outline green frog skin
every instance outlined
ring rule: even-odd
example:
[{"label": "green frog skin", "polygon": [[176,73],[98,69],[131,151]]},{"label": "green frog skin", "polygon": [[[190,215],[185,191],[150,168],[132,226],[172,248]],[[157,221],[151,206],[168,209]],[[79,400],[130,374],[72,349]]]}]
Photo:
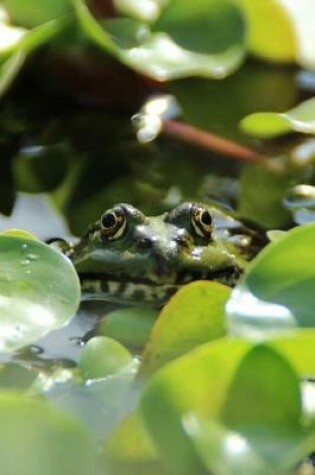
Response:
[{"label": "green frog skin", "polygon": [[103,213],[99,220],[89,228],[80,241],[69,248],[68,255],[80,276],[83,296],[88,299],[99,299],[122,303],[147,303],[160,306],[181,286],[194,280],[206,279],[213,280],[229,285],[234,285],[252,255],[253,241],[255,234],[234,218],[213,207],[187,202],[159,216],[148,216],[130,204],[119,203]]}]

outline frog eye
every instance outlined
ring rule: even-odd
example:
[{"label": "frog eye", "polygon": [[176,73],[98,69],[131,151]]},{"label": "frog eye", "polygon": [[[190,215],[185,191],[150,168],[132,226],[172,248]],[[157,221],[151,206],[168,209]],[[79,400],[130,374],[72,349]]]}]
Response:
[{"label": "frog eye", "polygon": [[126,218],[125,214],[122,209],[117,207],[112,209],[107,210],[102,216],[100,220],[100,226],[101,234],[108,239],[112,240],[120,238],[123,234],[126,228]]},{"label": "frog eye", "polygon": [[213,224],[212,217],[208,209],[198,205],[194,205],[191,210],[191,223],[193,228],[197,235],[204,237],[210,237],[213,229]]}]

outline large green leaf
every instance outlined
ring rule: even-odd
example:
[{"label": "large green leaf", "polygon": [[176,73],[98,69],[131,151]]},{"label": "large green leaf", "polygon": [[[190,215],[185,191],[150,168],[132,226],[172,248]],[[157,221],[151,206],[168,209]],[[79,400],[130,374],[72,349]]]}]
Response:
[{"label": "large green leaf", "polygon": [[251,114],[244,118],[241,122],[241,126],[244,131],[252,135],[262,138],[269,138],[288,133],[289,132],[299,132],[307,134],[315,134],[315,98],[312,98],[285,112],[281,113],[267,112],[263,112]]},{"label": "large green leaf", "polygon": [[18,396],[14,394],[0,393],[0,423],[1,427],[0,440],[1,474],[6,475],[54,475],[58,474],[77,475],[95,474],[94,467],[93,453],[90,439],[83,427],[67,415],[52,408],[43,402],[32,400],[27,397]]},{"label": "large green leaf", "polygon": [[0,235],[0,351],[13,351],[35,341],[40,337],[52,330],[63,326],[74,315],[80,300],[80,286],[78,277],[72,263],[60,253],[45,244],[35,240],[16,236]]},{"label": "large green leaf", "polygon": [[267,335],[276,331],[292,328],[296,326],[314,327],[315,323],[314,309],[315,305],[315,252],[314,248],[315,232],[315,223],[298,227],[286,233],[275,242],[267,246],[249,266],[244,277],[232,293],[231,299],[227,302],[227,311],[229,315],[230,330],[235,334],[242,334],[253,337]]},{"label": "large green leaf", "polygon": [[149,340],[145,349],[140,370],[140,375],[147,375],[174,359],[189,351],[195,347],[210,340],[218,338],[224,335],[225,329],[224,306],[230,294],[230,289],[224,285],[214,282],[198,281],[183,287],[169,302],[162,311],[154,327]]},{"label": "large green leaf", "polygon": [[24,33],[24,34],[17,36],[15,42],[12,42],[4,47],[0,41],[0,97],[5,93],[19,73],[28,55],[57,34],[66,24],[61,20],[52,20],[50,21]]},{"label": "large green leaf", "polygon": [[300,458],[311,450],[315,434],[312,420],[303,420],[299,389],[299,381],[288,362],[279,354],[267,346],[261,345],[254,346],[241,340],[222,340],[210,343],[179,359],[158,372],[148,381],[141,403],[141,409],[147,429],[162,458],[173,473],[182,475],[193,473],[197,475],[204,473],[203,463],[215,474],[242,474],[265,475],[285,473],[288,469],[293,468]]},{"label": "large green leaf", "polygon": [[[140,21],[124,18],[118,18],[107,20],[101,24],[93,16],[83,0],[73,0],[79,21],[87,36],[102,48],[136,71],[162,81],[193,75],[217,78],[223,78],[236,69],[240,64],[244,55],[244,24],[239,11],[230,0],[197,0],[193,4],[180,2],[173,0],[168,3],[151,31],[148,25]],[[199,35],[202,28],[203,35]]]},{"label": "large green leaf", "polygon": [[3,0],[2,3],[9,14],[11,20],[14,24],[29,28],[31,28],[55,19],[68,13],[70,9],[70,0],[56,0],[52,1],[48,0],[23,0],[23,3],[19,0]]}]

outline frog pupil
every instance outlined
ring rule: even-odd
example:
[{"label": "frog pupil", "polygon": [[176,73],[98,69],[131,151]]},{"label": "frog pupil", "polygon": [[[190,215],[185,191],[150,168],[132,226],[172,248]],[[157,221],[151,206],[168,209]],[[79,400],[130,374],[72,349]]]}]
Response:
[{"label": "frog pupil", "polygon": [[109,228],[113,227],[116,223],[116,217],[114,213],[108,213],[104,215],[102,219],[102,226],[105,228]]},{"label": "frog pupil", "polygon": [[205,226],[210,226],[212,223],[212,219],[209,212],[208,211],[204,211],[201,215],[201,220],[202,224],[207,225]]}]

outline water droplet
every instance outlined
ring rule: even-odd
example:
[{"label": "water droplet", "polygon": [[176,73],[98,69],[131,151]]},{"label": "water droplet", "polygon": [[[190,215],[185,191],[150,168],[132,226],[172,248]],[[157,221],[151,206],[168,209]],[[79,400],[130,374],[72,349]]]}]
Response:
[{"label": "water droplet", "polygon": [[21,247],[22,247],[23,250],[27,249],[28,245],[27,243],[23,243]]},{"label": "water droplet", "polygon": [[30,253],[28,255],[27,253],[26,259],[28,259],[30,261],[34,261],[38,259],[39,259],[40,256],[36,254]]},{"label": "water droplet", "polygon": [[21,259],[20,263],[22,266],[26,266],[30,264],[32,262],[27,258],[26,258],[22,260]]}]

